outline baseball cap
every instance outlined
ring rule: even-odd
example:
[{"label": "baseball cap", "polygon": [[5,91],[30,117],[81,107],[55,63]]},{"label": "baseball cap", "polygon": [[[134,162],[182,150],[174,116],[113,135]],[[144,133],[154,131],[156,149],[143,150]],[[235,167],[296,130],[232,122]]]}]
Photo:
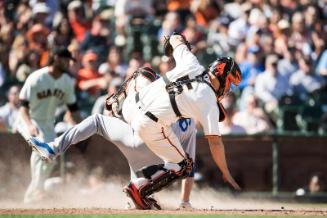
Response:
[{"label": "baseball cap", "polygon": [[74,59],[71,53],[67,48],[63,47],[55,47],[52,51],[52,55],[55,56],[61,57],[64,58],[68,58],[74,61],[76,61],[75,57]]},{"label": "baseball cap", "polygon": [[49,14],[50,12],[50,8],[45,4],[47,3],[43,3],[39,2],[41,3],[36,3],[33,8],[32,11],[33,14],[37,14],[42,13]]},{"label": "baseball cap", "polygon": [[70,10],[74,10],[78,8],[82,7],[82,2],[78,0],[73,0],[75,1],[71,1],[68,5],[67,9]]}]

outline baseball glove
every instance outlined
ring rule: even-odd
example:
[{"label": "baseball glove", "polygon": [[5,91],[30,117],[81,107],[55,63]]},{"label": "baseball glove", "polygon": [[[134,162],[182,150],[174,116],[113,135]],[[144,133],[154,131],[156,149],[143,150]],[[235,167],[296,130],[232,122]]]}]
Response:
[{"label": "baseball glove", "polygon": [[[171,57],[173,52],[173,48],[169,41],[170,40],[170,36],[165,36],[164,41],[164,52],[166,56]],[[179,35],[183,38],[183,42],[189,49],[190,51],[191,49],[191,44],[186,40],[185,36],[179,33],[175,32],[171,35]]]}]

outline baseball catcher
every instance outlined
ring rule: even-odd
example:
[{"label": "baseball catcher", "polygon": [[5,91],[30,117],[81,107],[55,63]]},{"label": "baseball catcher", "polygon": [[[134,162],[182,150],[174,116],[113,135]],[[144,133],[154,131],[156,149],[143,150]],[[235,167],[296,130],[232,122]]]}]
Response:
[{"label": "baseball catcher", "polygon": [[165,46],[166,54],[172,56],[176,63],[176,67],[154,82],[133,95],[129,95],[126,99],[128,103],[123,105],[122,114],[127,121],[150,149],[164,161],[164,165],[157,165],[145,167],[141,170],[140,177],[131,181],[125,190],[139,208],[148,209],[149,205],[147,198],[152,194],[159,191],[175,181],[184,177],[192,168],[192,161],[184,151],[179,140],[171,129],[171,124],[182,118],[192,118],[198,121],[202,125],[205,135],[209,142],[211,154],[218,168],[222,171],[224,180],[237,190],[240,188],[231,175],[228,168],[225,156],[224,145],[222,141],[218,127],[218,122],[223,115],[223,109],[219,103],[219,101],[229,90],[231,83],[238,85],[241,80],[241,73],[237,65],[232,58],[228,57],[219,58],[211,64],[208,70],[205,70],[199,63],[195,56],[191,53],[189,44],[184,37],[178,34],[175,34],[166,39]]}]

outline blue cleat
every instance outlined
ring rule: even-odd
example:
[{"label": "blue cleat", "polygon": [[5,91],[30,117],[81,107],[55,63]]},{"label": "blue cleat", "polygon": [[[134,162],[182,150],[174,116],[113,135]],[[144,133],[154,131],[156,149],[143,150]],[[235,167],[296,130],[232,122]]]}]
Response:
[{"label": "blue cleat", "polygon": [[43,160],[47,161],[51,161],[55,159],[57,155],[56,154],[53,150],[49,145],[49,144],[38,141],[36,138],[31,137],[31,138],[27,140],[27,141],[34,151],[35,151],[40,155]]}]

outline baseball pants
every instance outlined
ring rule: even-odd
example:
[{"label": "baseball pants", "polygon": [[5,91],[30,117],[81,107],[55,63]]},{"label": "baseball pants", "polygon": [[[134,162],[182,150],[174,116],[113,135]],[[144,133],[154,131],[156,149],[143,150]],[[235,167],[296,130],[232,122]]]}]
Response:
[{"label": "baseball pants", "polygon": [[[30,162],[31,177],[31,181],[24,195],[24,203],[31,203],[40,200],[42,197],[44,189],[44,183],[46,179],[48,179],[56,163],[55,161],[51,162],[47,162],[43,161],[36,151],[32,151]],[[54,139],[56,135],[55,135],[53,123],[49,121],[39,121],[33,120],[33,122],[38,128],[39,132],[38,139],[42,141],[49,141]],[[25,139],[29,139],[31,137],[27,131],[28,127],[23,122],[19,122],[17,126],[18,131]]]},{"label": "baseball pants", "polygon": [[[52,147],[56,153],[63,153],[73,144],[75,144],[88,138],[95,134],[97,134],[103,137],[117,146],[128,160],[132,173],[145,166],[162,163],[164,162],[151,151],[147,147],[142,140],[134,131],[130,125],[119,119],[98,114],[95,114],[87,118],[80,123],[71,128],[58,137],[52,142],[47,143]],[[182,120],[172,125],[173,127],[169,129],[175,133],[168,133],[173,134],[176,138],[176,140],[181,140],[183,147],[180,148],[184,155],[184,150],[188,153],[190,157],[195,158],[196,140],[196,130],[194,122],[188,119],[189,120]]]}]

